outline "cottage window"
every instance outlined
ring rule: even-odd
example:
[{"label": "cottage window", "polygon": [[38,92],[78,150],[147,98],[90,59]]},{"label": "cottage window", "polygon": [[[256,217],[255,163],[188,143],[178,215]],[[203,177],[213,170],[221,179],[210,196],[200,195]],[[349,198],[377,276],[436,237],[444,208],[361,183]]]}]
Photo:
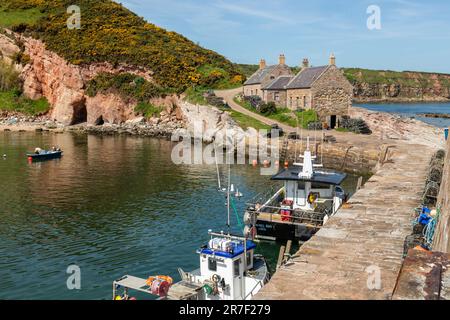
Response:
[{"label": "cottage window", "polygon": [[279,93],[280,92],[275,92],[274,95],[274,99],[275,101],[279,101],[280,100]]},{"label": "cottage window", "polygon": [[296,97],[296,104],[297,108],[300,107],[300,103],[299,102],[300,98],[298,97]]}]

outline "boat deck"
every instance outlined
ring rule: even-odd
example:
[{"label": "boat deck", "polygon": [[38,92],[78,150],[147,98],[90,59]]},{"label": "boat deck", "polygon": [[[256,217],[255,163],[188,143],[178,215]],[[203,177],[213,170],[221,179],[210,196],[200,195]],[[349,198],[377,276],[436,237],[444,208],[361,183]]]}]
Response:
[{"label": "boat deck", "polygon": [[184,280],[177,283],[173,284],[170,288],[168,295],[166,298],[168,300],[198,300],[199,298],[199,293],[201,296],[201,290],[203,289],[203,285],[198,284],[194,284],[190,282]]}]

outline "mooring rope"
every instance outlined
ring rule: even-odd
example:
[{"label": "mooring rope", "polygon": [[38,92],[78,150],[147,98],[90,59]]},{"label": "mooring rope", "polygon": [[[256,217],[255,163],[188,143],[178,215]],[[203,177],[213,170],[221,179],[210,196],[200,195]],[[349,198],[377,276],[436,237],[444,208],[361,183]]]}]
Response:
[{"label": "mooring rope", "polygon": [[230,194],[230,202],[234,212],[235,213],[238,224],[239,227],[242,228],[244,227],[244,225],[240,218],[237,210],[233,199]]}]

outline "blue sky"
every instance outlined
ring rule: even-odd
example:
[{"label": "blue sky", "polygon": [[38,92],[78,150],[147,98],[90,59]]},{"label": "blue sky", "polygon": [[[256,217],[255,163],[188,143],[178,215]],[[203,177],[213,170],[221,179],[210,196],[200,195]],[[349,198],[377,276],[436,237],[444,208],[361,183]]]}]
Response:
[{"label": "blue sky", "polygon": [[[450,73],[450,0],[310,0],[177,0],[117,0],[125,6],[149,21],[169,30],[178,32],[204,47],[214,50],[235,62],[256,64],[262,56],[271,64],[276,62],[280,53],[285,53],[288,65],[299,65],[303,57],[309,57],[311,65],[322,65],[327,63],[329,54],[333,51],[337,58],[337,64],[342,67],[359,67],[375,69],[410,70]],[[367,8],[371,5],[378,5],[381,10],[381,30],[368,30],[367,25]]]}]

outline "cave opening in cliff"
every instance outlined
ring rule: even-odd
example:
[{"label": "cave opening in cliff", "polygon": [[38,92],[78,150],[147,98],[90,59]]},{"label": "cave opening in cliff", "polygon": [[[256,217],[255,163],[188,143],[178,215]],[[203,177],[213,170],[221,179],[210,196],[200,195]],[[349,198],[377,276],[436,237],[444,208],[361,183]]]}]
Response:
[{"label": "cave opening in cliff", "polygon": [[103,117],[101,116],[95,121],[95,125],[103,125],[104,123]]},{"label": "cave opening in cliff", "polygon": [[86,110],[85,99],[73,104],[73,113],[71,125],[74,125],[82,123],[87,122],[87,108]]}]

